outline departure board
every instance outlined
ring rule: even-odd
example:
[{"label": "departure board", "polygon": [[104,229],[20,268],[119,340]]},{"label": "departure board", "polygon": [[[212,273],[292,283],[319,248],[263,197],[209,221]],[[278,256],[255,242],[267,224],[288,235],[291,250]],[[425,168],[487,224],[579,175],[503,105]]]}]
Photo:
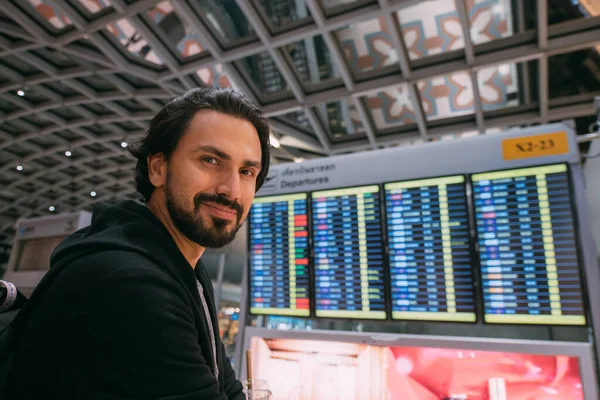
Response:
[{"label": "departure board", "polygon": [[309,255],[307,202],[308,194],[303,193],[256,198],[252,206],[249,217],[250,268],[249,274],[250,314],[261,314],[295,316],[310,316],[309,289]]},{"label": "departure board", "polygon": [[586,323],[577,253],[573,215],[567,165],[555,165],[477,174],[472,176],[485,309],[485,321],[491,323],[582,325]]},{"label": "departure board", "polygon": [[386,212],[392,304],[392,319],[476,322],[472,271],[469,224],[465,179],[463,175],[385,184]]},{"label": "departure board", "polygon": [[385,302],[384,277],[384,251],[381,222],[380,195],[379,186],[369,186],[316,192],[312,192],[312,221],[315,273],[315,315],[319,317],[340,318],[387,319]]}]

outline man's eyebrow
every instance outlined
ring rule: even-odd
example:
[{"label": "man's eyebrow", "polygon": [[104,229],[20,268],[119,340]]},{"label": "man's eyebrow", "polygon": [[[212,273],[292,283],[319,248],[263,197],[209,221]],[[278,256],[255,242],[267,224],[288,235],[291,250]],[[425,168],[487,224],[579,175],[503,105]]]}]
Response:
[{"label": "man's eyebrow", "polygon": [[[230,161],[231,157],[226,153],[219,149],[214,146],[208,145],[198,145],[194,150],[194,152],[207,152],[213,154],[222,159]],[[243,164],[245,168],[246,167],[253,167],[259,169],[261,168],[261,162],[249,160],[245,160]]]},{"label": "man's eyebrow", "polygon": [[244,166],[247,167],[253,167],[259,169],[261,169],[261,163],[256,161],[247,160],[244,162]]},{"label": "man's eyebrow", "polygon": [[213,146],[209,145],[198,145],[194,150],[194,152],[206,152],[211,153],[215,155],[220,158],[227,160],[231,160],[231,158],[228,154]]}]

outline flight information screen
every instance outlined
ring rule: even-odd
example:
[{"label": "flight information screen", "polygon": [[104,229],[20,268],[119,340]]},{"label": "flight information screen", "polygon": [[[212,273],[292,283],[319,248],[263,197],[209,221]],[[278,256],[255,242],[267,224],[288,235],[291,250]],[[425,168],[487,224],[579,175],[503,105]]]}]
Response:
[{"label": "flight information screen", "polygon": [[384,250],[382,234],[379,185],[316,192],[312,193],[312,223],[314,247],[315,281],[315,312],[317,317],[375,319],[386,319],[384,280]]},{"label": "flight information screen", "polygon": [[401,319],[476,322],[474,302],[473,280],[469,239],[469,224],[465,180],[464,176],[453,176],[385,184],[386,212],[391,288],[392,310],[392,319]]},{"label": "flight information screen", "polygon": [[309,289],[309,258],[307,200],[308,196],[306,193],[264,197],[255,199],[250,212],[249,219],[250,268],[249,273],[250,313],[255,314],[298,316],[310,316]]},{"label": "flight information screen", "polygon": [[562,164],[478,174],[472,176],[485,308],[485,321],[491,323],[582,325],[586,323],[579,269],[567,166]]}]

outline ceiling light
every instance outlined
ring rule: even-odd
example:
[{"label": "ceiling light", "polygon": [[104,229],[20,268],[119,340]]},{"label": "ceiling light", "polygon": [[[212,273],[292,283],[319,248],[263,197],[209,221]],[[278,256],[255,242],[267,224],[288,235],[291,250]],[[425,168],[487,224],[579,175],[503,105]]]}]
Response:
[{"label": "ceiling light", "polygon": [[90,194],[91,197],[94,197],[98,194],[94,191],[91,191]]},{"label": "ceiling light", "polygon": [[55,212],[55,207],[54,206],[50,206],[49,209],[49,211],[53,212],[54,210]]},{"label": "ceiling light", "polygon": [[22,90],[18,90],[17,92],[18,96],[22,96],[21,97],[25,95],[25,92]]},{"label": "ceiling light", "polygon": [[121,143],[121,147],[123,148],[127,148],[128,147],[128,143],[126,141],[122,141]]},{"label": "ceiling light", "polygon": [[65,156],[69,157],[72,156],[72,152],[68,150],[65,152]]},{"label": "ceiling light", "polygon": [[271,133],[270,136],[270,142],[271,146],[275,148],[279,148],[280,147],[280,143],[276,136]]},{"label": "ceiling light", "polygon": [[296,157],[295,159],[294,157],[294,162],[296,163],[300,163],[304,161],[304,158],[300,157]]},{"label": "ceiling light", "polygon": [[21,165],[17,165],[16,168],[18,171],[22,171],[23,170],[23,166]]},{"label": "ceiling light", "polygon": [[498,67],[499,72],[503,75],[508,75],[510,72],[510,66],[507,64],[503,64]]}]

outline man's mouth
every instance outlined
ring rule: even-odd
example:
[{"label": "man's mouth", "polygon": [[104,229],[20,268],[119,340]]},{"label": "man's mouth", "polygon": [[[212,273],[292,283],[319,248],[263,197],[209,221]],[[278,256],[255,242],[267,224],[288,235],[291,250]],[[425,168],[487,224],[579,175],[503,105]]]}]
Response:
[{"label": "man's mouth", "polygon": [[238,213],[235,209],[225,206],[212,202],[203,202],[202,204],[206,206],[208,211],[215,216],[219,218],[228,220],[232,220],[236,218]]}]

